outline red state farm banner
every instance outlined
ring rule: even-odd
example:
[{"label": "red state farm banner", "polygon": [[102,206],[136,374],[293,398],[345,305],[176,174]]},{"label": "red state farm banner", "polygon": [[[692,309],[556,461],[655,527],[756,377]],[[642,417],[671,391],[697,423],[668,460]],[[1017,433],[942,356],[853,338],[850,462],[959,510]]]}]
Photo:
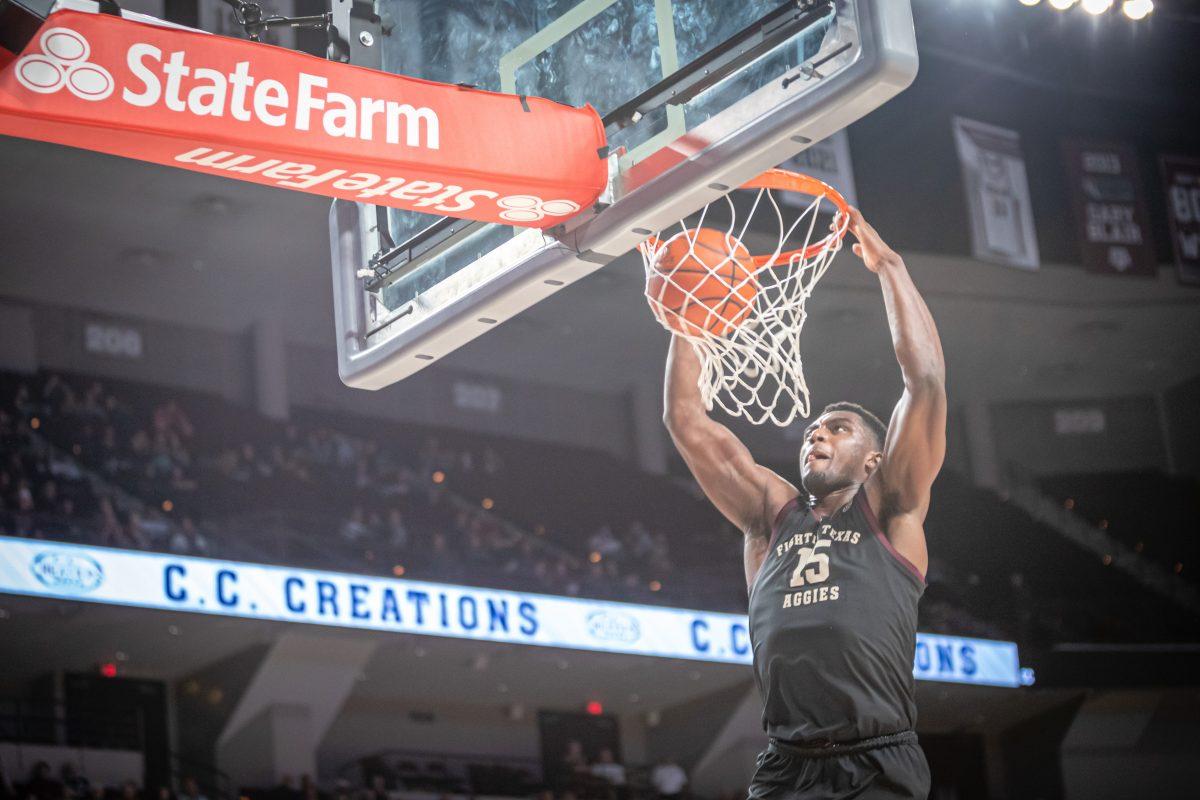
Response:
[{"label": "red state farm banner", "polygon": [[605,187],[608,167],[599,152],[605,144],[603,125],[592,107],[578,109],[534,97],[525,98],[421,80],[328,61],[281,48],[207,34],[200,31],[94,13],[94,2],[63,0],[16,59],[0,59],[0,134],[40,140],[295,190],[434,214],[539,228],[552,226],[594,202]]}]

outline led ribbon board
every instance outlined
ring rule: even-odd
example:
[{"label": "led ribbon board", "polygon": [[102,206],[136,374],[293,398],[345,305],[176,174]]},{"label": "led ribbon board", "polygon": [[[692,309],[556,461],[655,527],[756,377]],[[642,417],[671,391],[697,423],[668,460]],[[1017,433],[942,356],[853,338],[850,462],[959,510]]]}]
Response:
[{"label": "led ribbon board", "polygon": [[[591,107],[574,108],[538,98],[496,93],[411,78],[328,61],[278,47],[212,35],[132,13],[121,17],[97,13],[98,5],[88,0],[61,0],[22,53],[0,56],[0,134],[46,141],[278,187],[433,214],[538,228],[552,226],[595,202],[607,184],[602,121]],[[543,214],[514,214],[526,208],[543,209]]]},{"label": "led ribbon board", "polygon": [[[406,580],[91,547],[0,537],[0,593],[279,621],[726,663],[752,663],[746,616],[523,593]],[[1022,684],[1015,643],[918,633],[913,673],[918,679],[1014,687]]]}]

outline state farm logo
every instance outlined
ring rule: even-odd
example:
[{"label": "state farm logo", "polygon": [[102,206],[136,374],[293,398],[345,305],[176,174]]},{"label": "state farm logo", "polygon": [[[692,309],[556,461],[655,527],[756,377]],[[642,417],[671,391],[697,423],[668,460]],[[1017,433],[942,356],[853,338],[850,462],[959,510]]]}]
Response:
[{"label": "state farm logo", "polygon": [[[188,62],[190,58],[212,54],[181,49],[167,53],[150,42],[132,42],[126,49],[121,91],[117,95],[124,103],[139,108],[165,108],[168,112],[229,120],[238,124],[250,123],[305,132],[315,129],[334,139],[382,140],[388,144],[433,150],[440,149],[440,120],[435,110],[389,98],[358,96],[330,88],[335,82],[349,88],[352,82],[343,74],[335,81],[327,76],[299,71],[291,75],[289,82],[255,73],[256,63],[240,60],[230,71]],[[39,39],[41,52],[25,55],[17,61],[15,72],[20,84],[33,92],[52,95],[64,88],[83,100],[98,101],[114,95],[117,82],[107,68],[89,62],[91,47],[85,36],[70,28],[56,27],[46,30]],[[261,64],[270,70],[273,59],[263,56]]]},{"label": "state farm logo", "polygon": [[74,95],[84,100],[95,101],[103,100],[111,95],[115,87],[113,76],[103,67],[87,62],[91,52],[89,42],[80,34],[68,28],[56,27],[45,31],[40,38],[41,53],[34,53],[24,56],[17,61],[15,72],[17,80],[26,88],[36,93],[49,94],[57,92],[65,87]]},{"label": "state farm logo", "polygon": [[552,200],[544,201],[537,197],[526,195],[514,195],[499,198],[496,203],[503,209],[499,215],[504,220],[521,223],[538,221],[547,216],[571,216],[580,210],[580,205],[568,200]]}]

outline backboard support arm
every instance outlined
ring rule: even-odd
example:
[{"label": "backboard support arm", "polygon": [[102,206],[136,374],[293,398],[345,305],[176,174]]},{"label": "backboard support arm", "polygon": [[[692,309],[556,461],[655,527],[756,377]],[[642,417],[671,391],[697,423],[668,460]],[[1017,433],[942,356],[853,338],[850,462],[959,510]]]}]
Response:
[{"label": "backboard support arm", "polygon": [[833,0],[792,0],[769,13],[716,47],[695,59],[682,68],[603,117],[606,128],[622,129],[637,123],[648,114],[665,105],[682,105],[790,39],[837,12]]}]

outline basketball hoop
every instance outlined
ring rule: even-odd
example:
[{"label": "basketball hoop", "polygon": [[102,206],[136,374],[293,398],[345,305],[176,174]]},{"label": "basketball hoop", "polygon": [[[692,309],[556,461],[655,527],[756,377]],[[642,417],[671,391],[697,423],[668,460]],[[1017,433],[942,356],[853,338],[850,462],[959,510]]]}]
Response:
[{"label": "basketball hoop", "polygon": [[[722,216],[716,201],[705,206],[693,227],[681,220],[679,233],[667,238],[655,234],[639,246],[646,270],[648,303],[659,322],[669,331],[690,341],[702,364],[699,386],[707,410],[716,405],[731,415],[760,425],[768,420],[782,427],[810,414],[809,393],[803,374],[799,338],[806,316],[805,303],[841,247],[849,222],[848,203],[835,189],[816,178],[774,168],[739,188],[758,191],[743,220],[729,195],[723,197],[730,219],[718,229],[704,222]],[[755,256],[742,244],[756,214],[769,219],[772,211],[778,231],[777,246],[769,253]],[[798,208],[790,225],[775,193],[789,192],[813,198],[807,205]],[[813,240],[823,200],[836,207],[831,233]]]}]

